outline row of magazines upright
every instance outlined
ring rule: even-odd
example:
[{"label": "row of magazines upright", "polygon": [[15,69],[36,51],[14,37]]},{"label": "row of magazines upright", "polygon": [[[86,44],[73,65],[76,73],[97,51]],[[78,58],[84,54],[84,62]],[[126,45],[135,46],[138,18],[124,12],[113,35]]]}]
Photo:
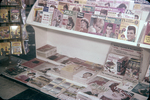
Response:
[{"label": "row of magazines upright", "polygon": [[[139,33],[138,32],[140,24],[140,20],[145,20],[147,19],[147,15],[143,16],[145,13],[149,14],[148,10],[150,7],[149,5],[139,4],[135,4],[134,1],[128,0],[121,0],[123,1],[117,0],[106,0],[92,1],[88,1],[84,2],[85,0],[81,0],[84,1],[81,4],[79,0],[78,0],[79,2],[79,3],[78,3],[71,1],[66,1],[60,0],[62,1],[48,0],[38,0],[34,7],[33,20],[35,22],[36,22],[50,26],[58,27],[64,29],[72,30],[86,33],[91,34],[113,38],[123,40],[135,42]],[[145,43],[150,44],[147,40],[146,38],[144,42]],[[95,4],[91,3],[95,1]],[[106,6],[107,3],[110,6]]]},{"label": "row of magazines upright", "polygon": [[75,57],[70,57],[66,55],[61,54],[57,52],[57,47],[47,44],[37,49],[37,56],[47,59],[48,60],[42,60],[39,58],[35,58],[28,61],[25,61],[11,68],[6,69],[3,74],[4,75],[36,89],[40,90],[42,92],[60,99],[63,100],[146,100],[149,96],[149,71],[150,65],[145,74],[145,77],[143,77],[142,82],[139,82],[139,75],[142,69],[141,63],[142,55],[142,51],[132,48],[125,47],[120,45],[112,44],[109,51],[105,61],[104,65],[85,60]]}]

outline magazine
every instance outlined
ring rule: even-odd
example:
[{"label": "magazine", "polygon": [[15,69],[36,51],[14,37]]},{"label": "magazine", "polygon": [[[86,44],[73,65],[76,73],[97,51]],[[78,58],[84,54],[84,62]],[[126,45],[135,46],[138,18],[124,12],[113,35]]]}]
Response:
[{"label": "magazine", "polygon": [[113,38],[117,38],[116,39],[118,38],[118,34],[121,22],[121,18],[120,18],[106,17],[104,27],[102,36]]},{"label": "magazine", "polygon": [[66,82],[64,82],[58,85],[66,89],[73,85],[72,83],[68,82],[64,81]]},{"label": "magazine", "polygon": [[21,41],[17,41],[15,42],[11,42],[11,54],[16,54],[14,55],[22,54],[22,48]]},{"label": "magazine", "polygon": [[104,23],[105,19],[105,16],[102,16],[98,15],[100,16],[92,15],[91,17],[90,26],[88,30],[88,33],[97,35],[101,35],[103,31],[104,24],[105,22]]},{"label": "magazine", "polygon": [[41,22],[43,13],[43,7],[41,7],[35,6],[34,11],[34,16],[33,21],[38,22],[42,23]]},{"label": "magazine", "polygon": [[10,38],[20,38],[20,26],[10,26]]},{"label": "magazine", "polygon": [[18,9],[11,9],[10,14],[10,21],[13,22],[20,22],[20,14]]},{"label": "magazine", "polygon": [[[136,41],[136,37],[138,33],[139,20],[135,19],[130,19],[122,18],[121,20],[120,31],[119,29],[118,39],[123,40],[134,42]],[[134,35],[129,35],[132,34]]]},{"label": "magazine", "polygon": [[96,6],[95,8],[94,15],[99,16],[99,15],[103,16],[107,16],[108,12],[108,9],[110,8],[101,6]]},{"label": "magazine", "polygon": [[72,86],[67,89],[67,90],[72,93],[76,93],[81,90],[86,88],[83,86],[81,86],[73,84],[74,85],[70,85]]},{"label": "magazine", "polygon": [[65,89],[61,87],[57,86],[55,86],[48,92],[54,96],[58,96],[60,94],[64,91],[65,91]]},{"label": "magazine", "polygon": [[136,19],[140,20],[142,15],[142,11],[140,10],[132,10],[126,9],[124,14],[124,18],[132,19]]},{"label": "magazine", "polygon": [[58,9],[58,5],[59,1],[51,0],[47,0],[47,7],[56,9],[57,7]]},{"label": "magazine", "polygon": [[144,83],[140,83],[136,85],[132,90],[132,92],[139,94],[146,97],[149,97],[149,85],[143,84]]},{"label": "magazine", "polygon": [[109,7],[114,7],[114,4],[115,0],[99,0],[98,2],[98,6]]},{"label": "magazine", "polygon": [[150,21],[148,21],[146,26],[146,30],[144,35],[144,39],[143,43],[146,44],[150,44]]},{"label": "magazine", "polygon": [[10,42],[2,42],[4,43],[0,43],[0,55],[3,56],[11,54],[10,53]]},{"label": "magazine", "polygon": [[0,16],[0,22],[8,22],[8,15],[9,17],[8,13],[8,9],[0,9],[0,13],[1,11]]},{"label": "magazine", "polygon": [[77,14],[77,18],[75,26],[75,31],[78,31],[87,33],[88,31],[89,26],[91,18],[91,15],[93,14],[88,13],[78,12]]},{"label": "magazine", "polygon": [[150,83],[150,73],[149,75],[150,68],[150,64],[147,70],[144,78],[143,81],[147,83]]},{"label": "magazine", "polygon": [[46,85],[41,88],[41,91],[44,92],[49,93],[47,92],[54,88],[54,86],[57,86],[54,84],[50,83]]},{"label": "magazine", "polygon": [[49,23],[51,19],[50,18],[50,13],[47,11],[49,11],[49,7],[44,7],[43,9],[43,13],[41,23],[44,24],[49,25],[51,23]]},{"label": "magazine", "polygon": [[7,5],[8,1],[7,3],[7,0],[1,0],[0,6],[1,5]]},{"label": "magazine", "polygon": [[65,91],[57,97],[60,99],[63,100],[76,100],[76,95],[78,94],[74,93],[71,92],[67,90]]},{"label": "magazine", "polygon": [[74,3],[81,4],[86,4],[87,0],[74,0]]},{"label": "magazine", "polygon": [[21,9],[21,15],[22,21],[25,26],[26,23],[26,14],[25,9]]},{"label": "magazine", "polygon": [[26,30],[26,25],[21,25],[22,31],[22,39],[24,40],[29,38],[28,34]]},{"label": "magazine", "polygon": [[70,3],[69,10],[73,11],[82,12],[83,5],[82,4]]},{"label": "magazine", "polygon": [[0,39],[10,39],[10,31],[9,26],[2,26],[4,27],[0,27]]},{"label": "magazine", "polygon": [[108,8],[108,12],[107,16],[110,17],[124,18],[125,9],[120,8],[116,8],[110,7]]},{"label": "magazine", "polygon": [[47,0],[38,0],[38,6],[47,6]]},{"label": "magazine", "polygon": [[100,1],[101,0],[87,0],[86,4],[91,5],[98,6]]},{"label": "magazine", "polygon": [[74,30],[75,29],[75,25],[77,14],[77,12],[66,10],[65,10],[63,15],[62,28],[70,30]]},{"label": "magazine", "polygon": [[48,59],[58,62],[62,60],[60,59],[62,59],[67,56],[57,53],[53,55],[48,57]]},{"label": "magazine", "polygon": [[20,5],[20,0],[8,0],[8,5]]},{"label": "magazine", "polygon": [[54,9],[53,16],[51,22],[51,26],[53,26],[61,28],[62,27],[62,23],[63,15],[58,9]]},{"label": "magazine", "polygon": [[63,13],[65,10],[69,10],[69,7],[70,3],[68,2],[63,2],[59,1],[58,8],[59,11],[63,14]]},{"label": "magazine", "polygon": [[83,5],[82,12],[87,13],[89,13],[93,14],[95,10],[95,6],[93,5],[89,5],[85,4],[87,5]]},{"label": "magazine", "polygon": [[23,63],[20,65],[25,66],[31,68],[33,68],[45,62],[45,61],[40,60],[40,59],[35,58],[33,59],[32,59],[29,61]]},{"label": "magazine", "polygon": [[50,83],[59,84],[65,81],[65,79],[59,78],[59,77],[55,79]]},{"label": "magazine", "polygon": [[24,40],[23,43],[23,48],[24,54],[26,54],[30,51],[29,46],[28,44],[29,40]]}]

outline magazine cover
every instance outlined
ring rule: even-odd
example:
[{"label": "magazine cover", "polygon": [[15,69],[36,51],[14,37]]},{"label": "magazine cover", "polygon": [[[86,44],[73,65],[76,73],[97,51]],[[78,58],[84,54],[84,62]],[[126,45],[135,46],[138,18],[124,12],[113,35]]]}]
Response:
[{"label": "magazine cover", "polygon": [[89,5],[85,4],[87,5],[83,5],[82,12],[87,13],[89,13],[93,14],[95,10],[95,6],[93,5]]},{"label": "magazine cover", "polygon": [[20,0],[8,0],[8,5],[20,5]]},{"label": "magazine cover", "polygon": [[91,5],[98,6],[100,1],[101,0],[87,0],[86,4]]},{"label": "magazine cover", "polygon": [[41,7],[36,7],[35,5],[34,11],[34,15],[33,18],[34,16],[33,21],[38,22],[42,23],[41,22],[43,13],[43,8]]},{"label": "magazine cover", "polygon": [[98,6],[109,7],[114,7],[114,1],[116,0],[99,0],[98,2]]},{"label": "magazine cover", "polygon": [[103,16],[107,16],[108,12],[108,9],[110,8],[101,6],[96,6],[95,8],[94,15],[100,16],[99,15]]},{"label": "magazine cover", "polygon": [[40,60],[40,59],[35,58],[31,60],[23,63],[20,65],[25,66],[31,68],[33,68],[45,62],[45,61]]},{"label": "magazine cover", "polygon": [[58,9],[62,14],[64,11],[65,10],[69,10],[69,7],[70,3],[68,2],[63,2],[59,1],[58,8]]},{"label": "magazine cover", "polygon": [[22,54],[22,46],[20,41],[16,41],[18,42],[11,42],[11,53],[13,54],[17,54],[15,55],[19,54]]},{"label": "magazine cover", "polygon": [[150,21],[148,21],[146,26],[146,30],[144,35],[144,39],[143,43],[146,44],[150,44]]},{"label": "magazine cover", "polygon": [[[51,21],[50,16],[51,18],[49,11],[49,7],[44,7],[43,9],[43,13],[41,23],[44,24],[49,25],[50,23],[48,22],[51,22],[50,19]],[[53,14],[53,11],[52,12]]]},{"label": "magazine cover", "polygon": [[58,62],[60,62],[62,58],[63,60],[63,58],[67,56],[57,53],[53,55],[48,57],[48,59]]},{"label": "magazine cover", "polygon": [[10,54],[10,42],[2,42],[4,43],[0,43],[0,55],[3,56]]},{"label": "magazine cover", "polygon": [[55,79],[51,82],[58,85],[59,84],[65,81],[65,79],[61,78],[59,78],[59,77]]},{"label": "magazine cover", "polygon": [[31,69],[26,71],[22,73],[21,73],[16,76],[15,75],[15,79],[24,83],[28,83],[29,81],[34,79],[35,78],[39,76],[39,73],[36,71]]},{"label": "magazine cover", "polygon": [[10,14],[10,21],[13,22],[20,22],[20,14],[18,9],[11,9]]},{"label": "magazine cover", "polygon": [[91,17],[90,26],[88,30],[88,33],[97,35],[101,35],[102,34],[105,21],[105,16],[100,16],[92,15]]},{"label": "magazine cover", "polygon": [[0,27],[0,39],[10,39],[10,31],[9,26],[2,26],[4,27]]},{"label": "magazine cover", "polygon": [[47,0],[47,7],[51,8],[52,6],[54,9],[58,8],[58,5],[59,1],[53,0]]},{"label": "magazine cover", "polygon": [[0,16],[0,22],[8,22],[8,9],[0,9],[0,13],[1,11]]},{"label": "magazine cover", "polygon": [[7,3],[7,0],[1,0],[0,6],[1,5],[7,5],[8,1]]},{"label": "magazine cover", "polygon": [[55,87],[53,86],[57,86],[54,84],[50,83],[46,85],[41,88],[41,91],[48,94],[49,91]]},{"label": "magazine cover", "polygon": [[49,23],[50,27],[51,25],[52,21],[51,23],[52,19],[54,10],[54,8],[50,7],[49,10],[50,17],[49,18]]},{"label": "magazine cover", "polygon": [[146,73],[144,78],[143,81],[147,83],[150,83],[150,73],[149,75],[150,68],[150,64],[149,66]]},{"label": "magazine cover", "polygon": [[72,86],[67,89],[67,90],[72,93],[76,93],[81,90],[86,88],[83,86],[81,86],[73,84],[74,85],[70,85]]},{"label": "magazine cover", "polygon": [[104,27],[102,36],[113,38],[117,38],[116,39],[118,38],[118,34],[121,22],[121,18],[120,18],[106,17]]},{"label": "magazine cover", "polygon": [[71,92],[67,90],[65,91],[58,96],[59,99],[64,100],[76,100],[76,95],[78,94],[74,93]]},{"label": "magazine cover", "polygon": [[58,9],[54,9],[53,16],[51,22],[51,26],[53,26],[61,28],[62,27],[62,23],[63,15]]},{"label": "magazine cover", "polygon": [[10,26],[10,38],[20,38],[20,26]]},{"label": "magazine cover", "polygon": [[78,12],[77,14],[77,18],[75,26],[75,31],[78,31],[87,33],[88,31],[89,26],[91,18],[91,15],[93,14],[88,13]]},{"label": "magazine cover", "polygon": [[120,8],[116,8],[110,7],[108,8],[108,12],[107,16],[110,17],[124,18],[125,9]]},{"label": "magazine cover", "polygon": [[143,84],[144,83],[140,83],[136,85],[132,90],[132,92],[139,94],[146,97],[149,97],[149,85]]},{"label": "magazine cover", "polygon": [[128,9],[132,10],[134,5],[134,1],[128,0],[115,0],[114,2],[114,6],[112,7],[119,8]]},{"label": "magazine cover", "polygon": [[45,6],[46,8],[47,4],[47,1],[49,0],[38,0],[38,6]]},{"label": "magazine cover", "polygon": [[6,69],[4,72],[4,75],[8,75],[12,77],[16,76],[17,75],[28,70],[29,70],[29,68],[22,66],[14,66],[14,67]]},{"label": "magazine cover", "polygon": [[83,5],[82,4],[70,3],[69,8],[69,10],[73,11],[82,12]]},{"label": "magazine cover", "polygon": [[57,96],[64,91],[65,91],[65,89],[61,87],[57,86],[55,86],[48,92],[54,96]]},{"label": "magazine cover", "polygon": [[87,0],[74,0],[74,3],[81,4],[86,4]]},{"label": "magazine cover", "polygon": [[64,28],[70,30],[74,30],[75,28],[75,24],[77,16],[77,12],[66,10],[65,10],[63,15],[62,28]]},{"label": "magazine cover", "polygon": [[66,89],[73,85],[72,83],[68,82],[64,81],[66,82],[64,82],[58,85]]},{"label": "magazine cover", "polygon": [[135,19],[130,19],[122,18],[121,20],[120,31],[119,29],[118,39],[123,40],[134,42],[136,41],[136,37],[138,33],[139,20]]},{"label": "magazine cover", "polygon": [[26,54],[30,51],[29,46],[28,44],[29,40],[24,40],[23,43],[23,48],[24,54]]}]

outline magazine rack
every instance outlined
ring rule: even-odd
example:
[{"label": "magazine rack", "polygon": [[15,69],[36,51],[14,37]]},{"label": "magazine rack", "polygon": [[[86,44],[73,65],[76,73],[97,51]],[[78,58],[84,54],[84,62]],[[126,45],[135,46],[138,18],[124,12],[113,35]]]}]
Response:
[{"label": "magazine rack", "polygon": [[[36,49],[40,47],[46,45],[44,44],[49,44],[57,47],[57,51],[58,53],[66,55],[70,57],[75,57],[80,58],[84,60],[90,61],[104,65],[107,54],[111,45],[111,43],[116,43],[130,47],[138,48],[142,48],[143,50],[143,54],[142,71],[140,75],[140,80],[138,81],[142,81],[143,78],[149,65],[150,51],[150,45],[145,45],[148,47],[146,48],[145,49],[139,41],[141,41],[140,35],[142,30],[144,26],[145,20],[141,20],[136,41],[135,42],[131,42],[117,39],[109,38],[81,32],[63,29],[55,27],[42,24],[37,22],[33,22],[34,7],[36,6],[38,2],[36,0],[36,2],[32,8],[27,19],[27,24],[28,24],[32,25],[35,31]],[[48,61],[51,62],[51,61],[44,58],[40,57],[36,55],[36,57],[42,60]]]}]

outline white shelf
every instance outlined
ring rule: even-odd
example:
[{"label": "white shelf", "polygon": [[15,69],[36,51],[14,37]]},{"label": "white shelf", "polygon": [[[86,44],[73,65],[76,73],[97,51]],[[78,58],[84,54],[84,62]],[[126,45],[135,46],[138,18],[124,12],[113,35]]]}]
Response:
[{"label": "white shelf", "polygon": [[140,42],[140,46],[141,48],[150,49],[150,45],[141,43]]}]

